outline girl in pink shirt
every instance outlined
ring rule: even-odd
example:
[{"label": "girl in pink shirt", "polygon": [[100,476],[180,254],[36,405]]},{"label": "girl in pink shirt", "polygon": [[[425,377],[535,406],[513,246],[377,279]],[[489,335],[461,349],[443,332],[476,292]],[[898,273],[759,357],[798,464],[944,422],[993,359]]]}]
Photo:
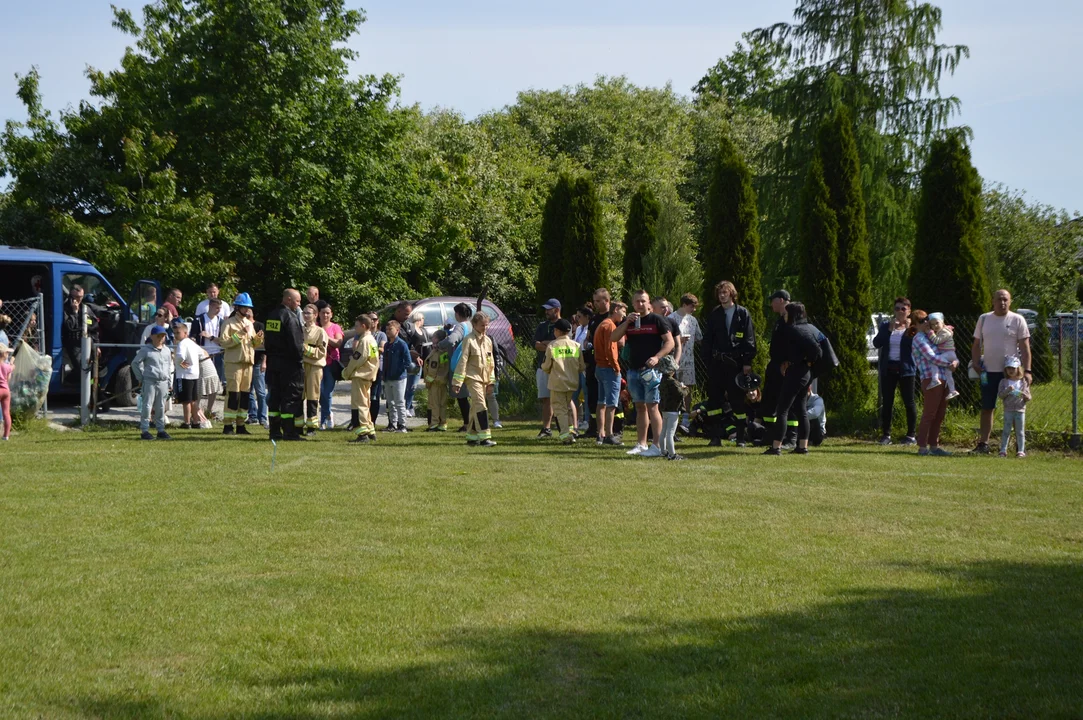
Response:
[{"label": "girl in pink shirt", "polygon": [[0,342],[0,413],[3,423],[3,433],[2,438],[5,442],[9,439],[12,422],[11,416],[9,378],[13,370],[13,365],[9,361],[9,351],[6,345]]},{"label": "girl in pink shirt", "polygon": [[318,323],[324,330],[328,337],[328,346],[320,390],[320,429],[334,429],[334,419],[331,410],[332,395],[336,382],[335,372],[341,372],[340,357],[341,348],[344,342],[344,333],[341,327],[336,323],[332,322],[333,310],[329,304],[325,304],[318,312]]}]

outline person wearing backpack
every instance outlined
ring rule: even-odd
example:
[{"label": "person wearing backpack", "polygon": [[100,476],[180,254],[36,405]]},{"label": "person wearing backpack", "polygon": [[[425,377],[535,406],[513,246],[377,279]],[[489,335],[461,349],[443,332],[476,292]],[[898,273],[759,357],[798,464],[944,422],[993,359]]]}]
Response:
[{"label": "person wearing backpack", "polygon": [[826,366],[838,361],[824,360],[825,354],[824,344],[830,347],[825,336],[814,326],[808,323],[806,311],[803,303],[788,303],[785,309],[786,327],[781,338],[785,344],[785,352],[780,367],[783,378],[776,406],[776,421],[771,446],[765,451],[764,455],[780,455],[789,412],[796,411],[798,424],[797,444],[792,454],[807,454],[810,431],[806,402],[793,403],[796,398],[805,399],[815,371],[822,372]]}]

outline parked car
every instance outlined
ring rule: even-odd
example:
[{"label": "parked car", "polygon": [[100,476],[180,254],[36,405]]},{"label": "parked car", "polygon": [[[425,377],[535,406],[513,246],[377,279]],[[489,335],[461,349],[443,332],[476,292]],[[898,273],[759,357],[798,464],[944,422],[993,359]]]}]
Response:
[{"label": "parked car", "polygon": [[1021,308],[1015,311],[1024,317],[1025,320],[1029,329],[1032,333],[1037,326],[1038,314],[1036,310],[1024,308]]},{"label": "parked car", "polygon": [[[84,302],[98,317],[100,342],[117,344],[138,343],[144,328],[153,319],[158,299],[162,297],[160,284],[152,280],[139,280],[127,302],[93,265],[83,260],[57,253],[25,247],[0,245],[0,300],[25,299],[41,293],[44,299],[44,318],[35,319],[44,323],[45,346],[42,352],[51,356],[53,367],[49,393],[71,394],[79,391],[79,372],[63,349],[61,338],[65,303],[72,285],[79,284],[85,291]],[[135,350],[103,348],[99,362],[100,383],[116,405],[134,405],[137,399],[129,366]]]},{"label": "parked car", "polygon": [[867,329],[867,358],[868,362],[875,366],[878,365],[879,354],[879,350],[875,348],[873,342],[878,331],[881,323],[891,320],[892,316],[886,313],[874,313],[871,317],[871,324]]},{"label": "parked car", "polygon": [[[420,311],[424,317],[424,327],[429,333],[455,322],[453,307],[461,302],[476,308],[477,298],[446,296],[411,300],[415,312]],[[513,364],[517,356],[517,349],[511,323],[501,310],[492,302],[485,300],[482,304],[482,311],[491,319],[487,333],[493,338],[494,345],[507,363]],[[399,303],[394,303],[384,308],[380,317],[389,317]]]}]

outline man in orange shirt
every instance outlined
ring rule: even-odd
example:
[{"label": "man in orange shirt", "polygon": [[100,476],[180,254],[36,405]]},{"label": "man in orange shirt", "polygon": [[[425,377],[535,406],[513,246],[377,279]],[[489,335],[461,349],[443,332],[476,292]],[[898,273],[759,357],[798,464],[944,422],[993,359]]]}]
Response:
[{"label": "man in orange shirt", "polygon": [[618,343],[611,339],[612,334],[626,316],[626,304],[615,302],[611,304],[608,317],[598,326],[593,339],[596,367],[595,372],[598,384],[598,403],[597,407],[598,423],[598,445],[622,445],[621,440],[614,435],[613,428],[616,410],[619,405],[620,383],[620,373]]}]

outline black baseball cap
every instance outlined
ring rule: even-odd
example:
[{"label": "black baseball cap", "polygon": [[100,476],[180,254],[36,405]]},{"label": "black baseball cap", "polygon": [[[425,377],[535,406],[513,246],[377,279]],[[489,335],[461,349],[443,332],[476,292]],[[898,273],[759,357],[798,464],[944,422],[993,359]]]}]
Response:
[{"label": "black baseball cap", "polygon": [[785,289],[780,289],[773,294],[769,297],[769,301],[773,301],[775,299],[781,299],[787,302],[791,300],[790,294]]},{"label": "black baseball cap", "polygon": [[571,324],[566,318],[561,318],[554,323],[553,326],[555,330],[559,330],[566,333],[570,332],[572,328]]}]

